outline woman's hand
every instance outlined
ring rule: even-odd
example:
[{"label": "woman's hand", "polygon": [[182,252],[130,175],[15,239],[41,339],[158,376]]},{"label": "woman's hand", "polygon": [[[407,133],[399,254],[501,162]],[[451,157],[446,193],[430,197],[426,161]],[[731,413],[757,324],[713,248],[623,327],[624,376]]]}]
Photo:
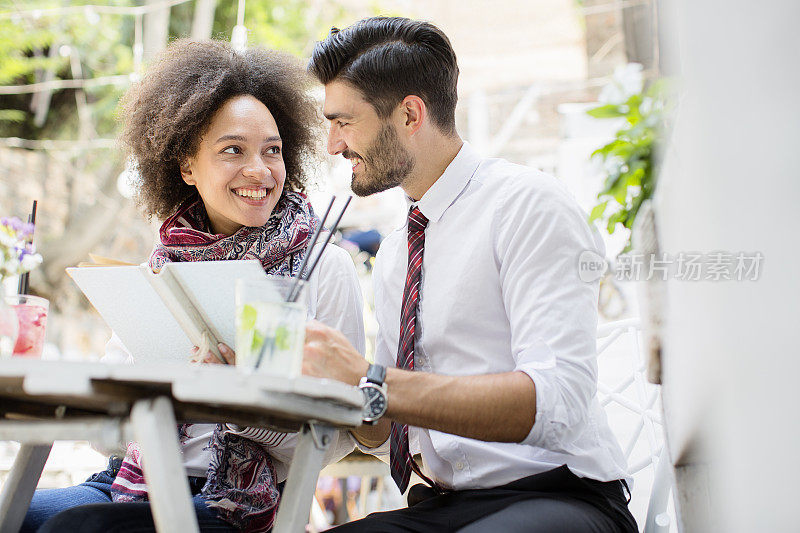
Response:
[{"label": "woman's hand", "polygon": [[[209,350],[202,354],[199,353],[199,348],[196,346],[191,349],[192,356],[190,362],[195,363],[199,363],[222,364],[213,353]],[[218,343],[218,350],[222,356],[229,365],[235,365],[235,352],[224,343]]]}]

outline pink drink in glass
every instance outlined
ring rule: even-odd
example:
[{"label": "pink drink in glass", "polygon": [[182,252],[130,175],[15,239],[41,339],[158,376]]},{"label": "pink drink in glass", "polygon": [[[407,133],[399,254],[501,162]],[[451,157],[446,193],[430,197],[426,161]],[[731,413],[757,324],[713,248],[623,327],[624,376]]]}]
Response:
[{"label": "pink drink in glass", "polygon": [[6,301],[15,309],[19,323],[19,332],[12,356],[19,357],[39,358],[42,356],[49,303],[46,299],[27,295],[8,296]]}]

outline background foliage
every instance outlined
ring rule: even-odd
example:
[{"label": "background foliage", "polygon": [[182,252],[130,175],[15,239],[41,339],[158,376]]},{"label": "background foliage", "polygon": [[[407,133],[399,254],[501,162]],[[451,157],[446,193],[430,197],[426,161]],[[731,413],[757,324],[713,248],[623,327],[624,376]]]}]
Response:
[{"label": "background foliage", "polygon": [[[56,79],[73,79],[70,56],[62,56],[71,50],[78,55],[83,78],[129,74],[133,68],[134,16],[81,12],[63,16],[20,16],[16,12],[42,8],[64,7],[64,2],[52,1],[27,2],[2,0],[0,4],[0,85],[19,85],[40,82],[46,70],[52,70]],[[332,25],[346,25],[345,11],[339,4],[326,2],[324,13],[316,3],[303,0],[261,0],[246,2],[245,25],[249,30],[248,44],[283,50],[300,57],[307,56],[314,41],[324,37]],[[26,139],[75,139],[78,135],[80,125],[76,107],[74,89],[53,91],[46,121],[40,126],[35,125],[30,108],[32,94],[0,95],[0,137],[18,137]],[[92,133],[98,137],[113,137],[117,131],[115,112],[119,98],[126,88],[127,84],[85,88],[85,93],[94,129]],[[212,37],[229,41],[232,28],[236,23],[238,2],[234,0],[219,0],[215,11]],[[188,36],[191,32],[194,8],[194,1],[170,8],[169,39]],[[109,4],[123,6],[141,5],[131,0],[118,0]],[[69,1],[70,6],[96,4],[96,0]]]},{"label": "background foliage", "polygon": [[[604,171],[604,181],[598,196],[598,202],[589,214],[590,221],[600,220],[605,222],[607,231],[613,234],[619,223],[630,230],[643,202],[652,197],[657,180],[657,160],[669,126],[668,121],[671,115],[670,83],[664,79],[653,81],[646,89],[627,94],[620,93],[625,98],[618,102],[607,103],[587,111],[590,116],[602,119],[624,119],[624,126],[616,132],[614,140],[594,151],[592,156],[602,162]],[[630,251],[630,237],[624,251]]]}]

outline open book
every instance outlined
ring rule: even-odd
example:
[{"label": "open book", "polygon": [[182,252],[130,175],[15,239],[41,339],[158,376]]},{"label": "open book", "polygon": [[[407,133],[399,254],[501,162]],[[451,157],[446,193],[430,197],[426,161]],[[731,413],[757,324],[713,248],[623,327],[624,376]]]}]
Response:
[{"label": "open book", "polygon": [[235,324],[235,282],[236,278],[259,279],[266,275],[258,260],[207,261],[167,263],[158,274],[153,274],[148,265],[132,265],[100,257],[91,257],[96,263],[65,269],[109,326],[118,336],[135,361],[188,361],[192,346],[207,346],[216,356],[221,358],[217,348],[219,341],[234,347]]}]

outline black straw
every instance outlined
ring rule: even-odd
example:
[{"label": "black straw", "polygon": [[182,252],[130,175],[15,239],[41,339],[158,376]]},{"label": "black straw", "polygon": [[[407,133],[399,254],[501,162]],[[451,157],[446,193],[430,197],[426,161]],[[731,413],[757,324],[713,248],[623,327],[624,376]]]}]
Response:
[{"label": "black straw", "polygon": [[[18,294],[28,294],[29,288],[29,271],[20,276],[18,287]],[[31,224],[35,224],[36,215],[37,207],[37,200],[34,200],[32,206],[31,212],[27,218],[27,222]],[[33,240],[33,232],[29,237],[29,240],[32,244]]]},{"label": "black straw", "polygon": [[324,214],[312,236],[312,240],[307,249],[309,253],[306,253],[299,269],[298,274],[287,296],[287,301],[292,301],[292,297],[293,297],[298,285],[299,285],[298,280],[303,279],[303,272],[306,266],[311,251],[314,247],[323,229],[328,216],[335,201],[336,197],[334,194],[331,199]]},{"label": "black straw", "polygon": [[[308,280],[313,272],[322,255],[324,252],[325,248],[337,230],[339,223],[349,204],[352,199],[352,196],[348,196],[344,206],[332,226],[327,237],[310,268],[308,273],[304,280]],[[298,295],[294,294],[291,294],[292,299],[288,301],[294,302]]]},{"label": "black straw", "polygon": [[[295,302],[299,294],[299,281],[307,281],[311,276],[318,262],[331,238],[335,233],[338,227],[339,223],[353,196],[348,197],[343,207],[332,226],[329,233],[324,242],[320,251],[317,255],[308,272],[304,277],[303,270],[314,245],[315,245],[319,235],[323,230],[325,222],[335,199],[335,196],[333,196],[324,216],[316,230],[301,267],[286,299],[287,302]],[[266,339],[260,351],[254,369],[258,369],[261,363],[268,344]]]}]

